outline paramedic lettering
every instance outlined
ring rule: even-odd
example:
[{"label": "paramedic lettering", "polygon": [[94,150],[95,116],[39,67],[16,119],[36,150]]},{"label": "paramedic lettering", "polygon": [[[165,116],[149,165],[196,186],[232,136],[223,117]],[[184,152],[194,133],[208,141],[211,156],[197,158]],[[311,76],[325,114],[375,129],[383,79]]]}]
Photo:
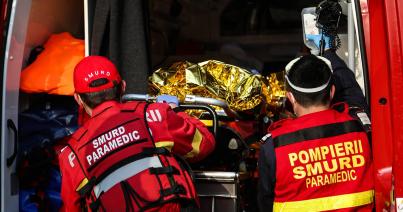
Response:
[{"label": "paramedic lettering", "polygon": [[61,152],[59,157],[60,169],[63,175],[61,194],[63,202],[61,211],[164,211],[196,211],[199,206],[195,189],[188,169],[180,165],[173,153],[195,162],[201,160],[213,151],[215,142],[213,136],[204,124],[183,112],[174,112],[168,103],[149,103],[137,101],[122,102],[121,98],[126,86],[114,64],[107,58],[100,56],[89,56],[79,61],[74,70],[74,97],[78,104],[91,116],[71,137],[66,148]]},{"label": "paramedic lettering", "polygon": [[[361,140],[356,140],[352,141],[349,141],[338,143],[332,145],[328,145],[307,149],[309,150],[302,150],[298,152],[292,152],[288,154],[289,159],[294,175],[295,179],[305,179],[306,183],[306,187],[321,186],[335,183],[344,182],[357,179],[355,168],[361,167],[365,165],[365,159],[363,155],[358,153],[363,153],[362,143]],[[298,163],[298,166],[295,164]],[[345,170],[350,169],[352,170]]]},{"label": "paramedic lettering", "polygon": [[129,132],[126,133],[126,130],[124,126],[121,126],[116,129],[106,132],[108,133],[103,134],[92,141],[93,147],[93,151],[89,154],[86,157],[89,166],[90,165],[91,165],[97,161],[110,152],[130,142],[135,141],[140,139],[140,137],[138,131],[136,130]]},{"label": "paramedic lettering", "polygon": [[[259,164],[259,207],[263,212],[270,208],[274,211],[293,211],[297,210],[312,211],[331,211],[335,210],[358,211],[372,211],[373,196],[372,163],[370,144],[366,131],[356,114],[363,107],[350,107],[345,103],[337,103],[331,106],[331,103],[337,92],[343,93],[342,87],[336,87],[332,82],[338,82],[340,75],[352,77],[351,80],[343,80],[342,86],[349,89],[346,94],[361,92],[352,71],[348,69],[344,63],[340,64],[335,63],[340,60],[335,52],[326,51],[323,57],[309,55],[297,58],[286,65],[286,94],[296,117],[282,120],[272,124],[269,130],[270,135],[260,149]],[[326,57],[332,58],[331,63]]]}]

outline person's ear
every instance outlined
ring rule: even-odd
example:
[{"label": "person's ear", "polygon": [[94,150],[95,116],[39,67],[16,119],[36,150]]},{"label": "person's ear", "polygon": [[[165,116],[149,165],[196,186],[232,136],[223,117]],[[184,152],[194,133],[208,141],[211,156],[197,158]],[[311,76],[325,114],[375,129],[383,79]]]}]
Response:
[{"label": "person's ear", "polygon": [[80,94],[74,93],[74,98],[78,105],[81,106],[83,105],[83,103],[80,96],[78,95]]},{"label": "person's ear", "polygon": [[330,91],[330,100],[331,102],[333,98],[335,93],[335,87],[336,86],[332,85]]},{"label": "person's ear", "polygon": [[125,92],[126,87],[126,83],[123,79],[121,82],[121,87],[122,91],[121,89],[122,92],[120,93],[124,94]]},{"label": "person's ear", "polygon": [[77,103],[80,107],[83,107],[87,114],[89,114],[91,117],[92,113],[92,109],[86,105],[82,99],[81,98],[79,94],[75,93],[74,94],[74,98]]},{"label": "person's ear", "polygon": [[292,104],[293,106],[296,102],[295,98],[291,92],[287,91],[286,94],[287,97]]}]

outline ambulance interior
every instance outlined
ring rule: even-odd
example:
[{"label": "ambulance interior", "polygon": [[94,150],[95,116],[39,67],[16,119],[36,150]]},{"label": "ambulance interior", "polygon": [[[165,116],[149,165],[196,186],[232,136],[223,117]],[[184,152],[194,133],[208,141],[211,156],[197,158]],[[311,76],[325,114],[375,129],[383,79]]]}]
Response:
[{"label": "ambulance interior", "polygon": [[[294,1],[274,0],[270,1],[258,0],[149,0],[145,5],[146,24],[150,62],[150,74],[161,67],[168,67],[179,60],[197,63],[209,60],[215,60],[243,68],[264,76],[283,71],[287,62],[296,57],[309,53],[309,49],[304,45],[302,32],[301,9],[308,7],[316,7],[322,0],[304,0]],[[15,26],[9,33],[8,46],[6,46],[7,56],[13,56],[12,62],[5,62],[6,82],[7,89],[6,96],[6,112],[19,118],[15,122],[19,134],[17,162],[1,171],[6,183],[1,186],[4,201],[1,208],[5,211],[14,211],[18,209],[13,203],[19,202],[19,209],[23,211],[30,211],[36,208],[54,210],[60,207],[60,175],[57,169],[57,161],[50,159],[55,158],[54,150],[64,137],[78,128],[77,107],[72,96],[59,95],[33,92],[29,93],[19,90],[20,72],[33,63],[43,50],[43,46],[52,35],[67,32],[77,39],[85,39],[84,6],[82,0],[61,0],[55,1],[33,0],[23,4],[9,1],[9,11],[16,11],[11,13],[10,26]],[[222,129],[218,143],[225,138],[225,145],[219,150],[218,154],[229,158],[213,158],[232,164],[210,171],[207,163],[196,164],[195,169],[203,169],[204,173],[196,175],[196,183],[203,207],[201,211],[240,211],[256,211],[255,197],[256,191],[256,164],[258,148],[257,142],[264,134],[264,129],[272,122],[280,118],[280,114],[275,114],[274,118],[257,120],[252,117],[246,118],[246,122],[263,121],[266,125],[260,125],[257,131],[250,137],[244,139],[236,129],[226,127]],[[341,47],[337,52],[355,73],[361,87],[365,93],[365,72],[362,68],[360,42],[353,4],[342,0],[341,4],[345,18],[340,26]],[[2,144],[2,155],[11,155],[14,146],[10,144]],[[224,118],[220,121],[237,122],[238,120]],[[231,146],[234,138],[239,148]],[[11,140],[13,133],[7,133]]]}]

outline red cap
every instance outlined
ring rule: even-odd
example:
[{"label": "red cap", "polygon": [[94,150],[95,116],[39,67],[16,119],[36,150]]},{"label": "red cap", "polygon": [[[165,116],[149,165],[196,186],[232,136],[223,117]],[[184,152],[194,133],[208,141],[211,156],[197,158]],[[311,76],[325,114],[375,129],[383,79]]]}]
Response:
[{"label": "red cap", "polygon": [[[115,86],[115,84],[119,84],[121,82],[121,78],[114,64],[110,60],[105,57],[99,56],[88,56],[83,59],[75,66],[74,73],[74,85],[76,93],[88,93],[101,91],[105,89],[111,88]],[[92,81],[103,78],[108,79],[108,83],[95,87],[91,87],[90,84]]]}]

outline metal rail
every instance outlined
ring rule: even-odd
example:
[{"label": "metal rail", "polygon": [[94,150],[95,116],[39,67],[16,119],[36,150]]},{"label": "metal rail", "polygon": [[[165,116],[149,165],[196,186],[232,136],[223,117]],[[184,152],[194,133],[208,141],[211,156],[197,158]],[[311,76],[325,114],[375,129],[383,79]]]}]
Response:
[{"label": "metal rail", "polygon": [[212,98],[202,97],[197,96],[193,95],[186,95],[185,99],[185,103],[189,103],[204,104],[212,105],[221,107],[229,117],[238,119],[242,119],[242,118],[236,111],[232,110],[229,106],[225,101]]}]

